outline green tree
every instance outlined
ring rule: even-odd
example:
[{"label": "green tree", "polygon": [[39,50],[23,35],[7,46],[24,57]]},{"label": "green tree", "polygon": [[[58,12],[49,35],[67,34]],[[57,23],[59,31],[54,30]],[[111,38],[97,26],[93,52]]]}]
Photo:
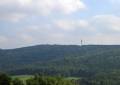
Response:
[{"label": "green tree", "polygon": [[3,73],[0,73],[0,85],[10,85],[11,79],[9,76]]},{"label": "green tree", "polygon": [[71,81],[66,79],[62,77],[58,77],[44,76],[36,75],[35,77],[27,80],[26,83],[28,85],[74,85]]},{"label": "green tree", "polygon": [[24,85],[23,82],[24,81],[19,80],[21,79],[15,78],[12,82],[13,85]]}]

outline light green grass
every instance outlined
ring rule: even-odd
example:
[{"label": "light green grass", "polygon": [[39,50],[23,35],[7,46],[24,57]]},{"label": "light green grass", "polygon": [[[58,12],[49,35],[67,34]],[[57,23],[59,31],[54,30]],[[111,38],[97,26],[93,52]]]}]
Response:
[{"label": "light green grass", "polygon": [[12,76],[12,79],[18,78],[19,79],[22,81],[24,81],[22,82],[26,85],[26,80],[27,80],[33,77],[33,75],[14,75],[16,76]]},{"label": "light green grass", "polygon": [[15,75],[17,76],[12,76],[13,79],[18,78],[21,80],[26,80],[33,77],[33,75]]},{"label": "light green grass", "polygon": [[[16,78],[20,78],[19,79],[24,81],[28,79],[33,78],[33,75],[16,75],[11,77],[14,79]],[[80,77],[68,77],[65,79],[72,80],[72,79],[76,80],[80,79]]]},{"label": "light green grass", "polygon": [[[34,77],[32,76],[34,75],[14,75],[16,76],[12,76],[12,79],[18,78],[18,79],[22,80],[25,85],[27,84],[25,83],[26,81],[27,80]],[[82,78],[79,77],[67,77],[64,79],[69,80],[77,80]]]},{"label": "light green grass", "polygon": [[69,77],[65,79],[72,80],[77,80],[82,78],[76,77]]},{"label": "light green grass", "polygon": [[79,77],[69,77],[65,79],[72,80],[77,80],[82,78]]}]

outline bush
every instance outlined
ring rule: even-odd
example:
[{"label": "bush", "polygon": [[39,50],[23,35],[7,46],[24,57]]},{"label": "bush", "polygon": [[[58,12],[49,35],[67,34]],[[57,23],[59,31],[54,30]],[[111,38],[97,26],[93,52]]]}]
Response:
[{"label": "bush", "polygon": [[12,82],[13,85],[24,85],[23,82],[24,81],[22,81],[17,78],[15,78]]},{"label": "bush", "polygon": [[10,85],[11,79],[9,76],[3,73],[0,73],[0,85]]}]

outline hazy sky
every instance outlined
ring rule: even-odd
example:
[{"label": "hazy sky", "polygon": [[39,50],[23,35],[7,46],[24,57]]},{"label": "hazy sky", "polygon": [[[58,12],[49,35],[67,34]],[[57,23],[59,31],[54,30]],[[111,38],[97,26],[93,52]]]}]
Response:
[{"label": "hazy sky", "polygon": [[120,0],[0,0],[0,48],[13,48],[32,45],[41,44],[80,44],[81,39],[84,40],[85,45],[86,44],[120,44]]}]

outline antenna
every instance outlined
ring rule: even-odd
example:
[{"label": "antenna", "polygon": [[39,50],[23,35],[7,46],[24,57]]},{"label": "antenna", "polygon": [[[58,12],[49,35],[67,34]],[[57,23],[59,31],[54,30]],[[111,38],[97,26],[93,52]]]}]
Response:
[{"label": "antenna", "polygon": [[81,40],[81,46],[83,46],[83,40]]}]

